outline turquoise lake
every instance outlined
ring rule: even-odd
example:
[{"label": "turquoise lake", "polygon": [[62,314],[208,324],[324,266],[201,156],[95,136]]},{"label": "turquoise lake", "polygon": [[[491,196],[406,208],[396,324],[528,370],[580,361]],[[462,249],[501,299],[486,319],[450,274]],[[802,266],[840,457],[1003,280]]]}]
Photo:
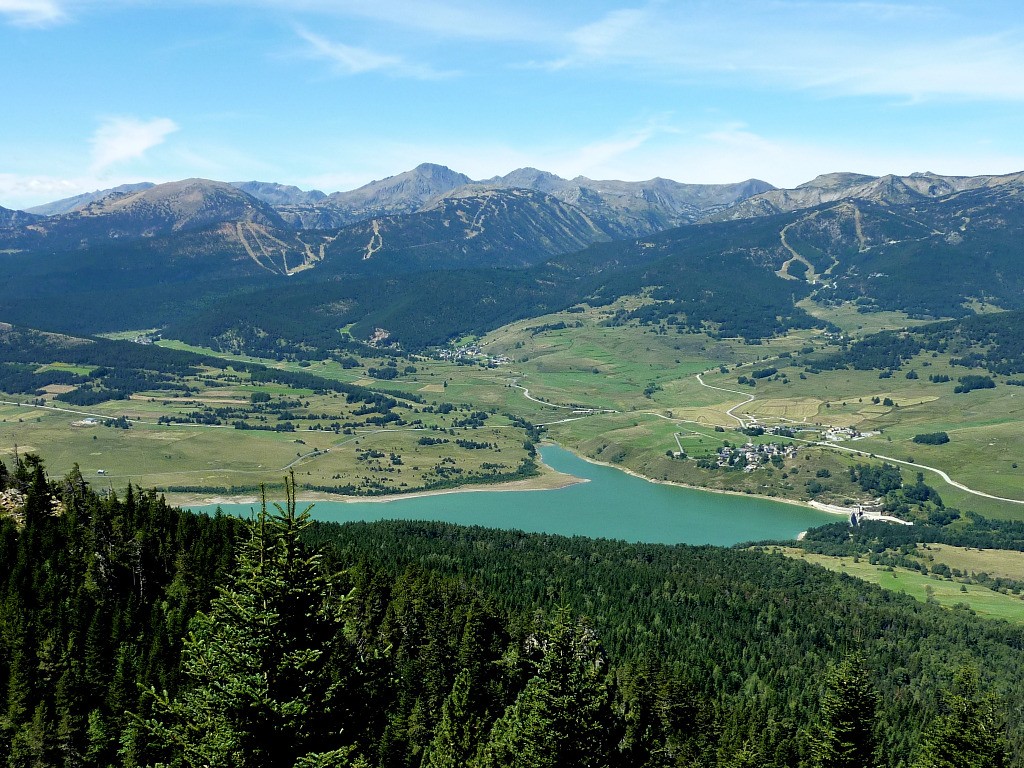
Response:
[{"label": "turquoise lake", "polygon": [[[561,489],[532,491],[480,491],[440,494],[380,502],[316,502],[311,514],[318,520],[338,522],[383,520],[387,519],[426,520],[564,535],[621,539],[633,542],[732,545],[741,542],[768,539],[793,539],[803,530],[843,518],[795,505],[753,497],[722,494],[653,483],[611,467],[593,464],[558,446],[544,445],[539,448],[544,462],[556,470],[587,480]],[[252,504],[229,504],[220,506],[226,513],[247,515]],[[197,510],[212,511],[216,507],[193,507]]]}]

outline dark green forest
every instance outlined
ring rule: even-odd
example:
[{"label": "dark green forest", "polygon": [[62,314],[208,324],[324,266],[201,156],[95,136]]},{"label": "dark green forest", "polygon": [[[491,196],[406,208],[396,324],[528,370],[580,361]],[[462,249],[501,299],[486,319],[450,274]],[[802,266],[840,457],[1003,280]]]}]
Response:
[{"label": "dark green forest", "polygon": [[[819,370],[851,368],[858,370],[896,370],[917,354],[926,351],[949,357],[951,364],[968,369],[979,369],[1000,375],[1010,375],[1024,372],[1024,311],[1009,311],[967,317],[956,320],[931,323],[903,331],[882,331],[847,345],[838,351],[808,356],[803,362]],[[970,381],[991,378],[968,374],[965,378]],[[980,388],[988,385],[982,384],[971,388]]]},{"label": "dark green forest", "polygon": [[763,550],[633,544],[424,523],[326,524],[312,522],[288,489],[285,503],[264,505],[248,520],[186,513],[137,488],[97,494],[77,473],[50,479],[40,458],[27,454],[0,470],[0,750],[8,766],[335,766],[1020,766],[1023,634],[1018,627],[928,605]]}]

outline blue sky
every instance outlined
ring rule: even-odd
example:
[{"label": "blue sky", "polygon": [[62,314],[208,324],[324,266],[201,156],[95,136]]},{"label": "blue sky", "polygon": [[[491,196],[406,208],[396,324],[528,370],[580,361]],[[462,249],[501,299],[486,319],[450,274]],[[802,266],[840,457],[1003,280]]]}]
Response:
[{"label": "blue sky", "polygon": [[566,176],[639,180],[660,176],[686,182],[714,183],[756,178],[791,187],[822,173],[841,170],[875,174],[921,171],[964,175],[1024,171],[1024,14],[1015,2],[856,2],[807,0],[602,2],[391,0],[0,0],[0,205],[17,208],[131,181],[165,181],[194,176],[230,181],[259,179],[336,192],[433,161],[481,179],[530,165]]}]

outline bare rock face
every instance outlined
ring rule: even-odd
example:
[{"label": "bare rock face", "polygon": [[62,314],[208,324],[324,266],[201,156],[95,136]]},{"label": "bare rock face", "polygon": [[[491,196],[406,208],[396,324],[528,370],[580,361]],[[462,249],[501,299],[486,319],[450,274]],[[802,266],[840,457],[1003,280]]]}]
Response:
[{"label": "bare rock face", "polygon": [[270,182],[248,181],[246,182],[231,182],[231,186],[241,190],[257,199],[274,206],[303,205],[313,205],[325,199],[327,195],[319,190],[304,190],[292,185],[286,185]]}]

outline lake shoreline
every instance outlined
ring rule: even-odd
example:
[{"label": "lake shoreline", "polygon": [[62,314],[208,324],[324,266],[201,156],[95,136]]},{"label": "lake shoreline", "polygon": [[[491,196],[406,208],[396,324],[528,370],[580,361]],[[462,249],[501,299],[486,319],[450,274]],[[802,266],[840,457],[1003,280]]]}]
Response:
[{"label": "lake shoreline", "polygon": [[[591,481],[553,469],[540,458],[545,470],[540,476],[494,484],[477,484],[445,489],[415,491],[377,496],[358,496],[320,492],[301,492],[299,503],[307,504],[320,501],[343,503],[378,503],[383,504],[409,499],[452,494],[483,492],[511,492],[556,490]],[[723,489],[711,488],[673,481],[655,479],[620,465],[602,461],[583,455],[552,441],[546,441],[542,444],[554,445],[568,451],[587,463],[617,470],[650,483],[703,492],[778,502],[835,515],[849,514],[813,502]],[[232,504],[260,504],[259,496],[251,495],[236,495],[164,494],[169,503],[179,506],[210,506]]]},{"label": "lake shoreline", "polygon": [[[297,503],[304,504],[321,501],[341,503],[376,503],[383,504],[417,498],[454,494],[482,492],[512,492],[556,490],[587,482],[591,480],[560,472],[541,462],[546,470],[537,476],[493,484],[475,484],[443,489],[423,490],[374,496],[361,496],[319,492],[301,492]],[[210,506],[226,504],[260,504],[260,498],[255,495],[215,495],[168,493],[164,496],[169,503],[178,506]]]},{"label": "lake shoreline", "polygon": [[[433,492],[386,497],[397,504],[380,503],[385,497],[320,501],[312,511],[313,518],[325,522],[344,522],[390,520],[416,520],[524,531],[528,533],[615,539],[631,542],[726,546],[752,541],[794,539],[800,531],[829,523],[834,517],[800,504],[777,505],[770,499],[745,494],[743,499],[653,481],[586,459],[550,441],[539,448],[544,474],[515,484],[448,489],[449,497]],[[246,516],[256,506],[251,503],[219,504],[226,514]],[[537,490],[538,481],[546,487],[561,486],[561,493],[514,494],[513,490]],[[196,511],[212,512],[217,504],[204,505]]]},{"label": "lake shoreline", "polygon": [[[614,463],[605,462],[570,451],[582,460],[592,464],[618,470],[628,475],[654,484],[682,488],[690,490],[775,502],[784,503],[831,514],[846,514],[818,506],[812,501],[805,501],[725,489],[719,489],[693,485],[676,481],[660,480],[646,476],[638,472]],[[571,449],[558,446],[568,451]]]}]

